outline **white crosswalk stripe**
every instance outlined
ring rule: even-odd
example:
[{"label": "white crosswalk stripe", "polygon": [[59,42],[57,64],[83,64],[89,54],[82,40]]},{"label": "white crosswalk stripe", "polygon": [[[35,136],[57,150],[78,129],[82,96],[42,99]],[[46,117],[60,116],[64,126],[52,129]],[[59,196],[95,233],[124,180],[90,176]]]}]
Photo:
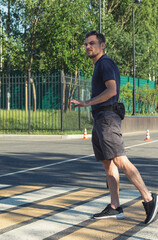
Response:
[{"label": "white crosswalk stripe", "polygon": [[10,186],[11,185],[1,184],[0,185],[0,189],[2,189]]},{"label": "white crosswalk stripe", "polygon": [[49,187],[51,188],[47,188],[39,190],[29,193],[22,194],[8,198],[0,200],[0,210],[7,210],[13,207],[21,206],[21,205],[37,201],[42,200],[42,199],[56,196],[60,194],[63,194],[73,190],[78,189],[74,187]]},{"label": "white crosswalk stripe", "polygon": [[155,221],[151,224],[147,226],[141,230],[137,233],[132,236],[133,237],[128,238],[128,240],[157,240],[158,238],[158,220]]}]

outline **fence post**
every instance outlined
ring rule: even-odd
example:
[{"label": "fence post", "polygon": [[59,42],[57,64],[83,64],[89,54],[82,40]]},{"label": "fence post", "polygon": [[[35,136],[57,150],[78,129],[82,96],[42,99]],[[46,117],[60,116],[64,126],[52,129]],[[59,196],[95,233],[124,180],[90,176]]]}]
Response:
[{"label": "fence post", "polygon": [[[80,108],[78,108],[78,116],[79,126],[79,130],[81,130],[81,119]],[[79,74],[78,83],[78,98],[80,101],[80,76]]]},{"label": "fence post", "polygon": [[63,74],[61,70],[60,73],[60,77],[61,91],[61,131],[63,131]]},{"label": "fence post", "polygon": [[11,80],[10,71],[8,75],[7,89],[7,110],[10,110],[10,94],[11,96],[10,91],[10,78]]},{"label": "fence post", "polygon": [[31,112],[31,82],[30,84],[31,73],[32,72],[28,71],[28,132],[30,135],[31,127],[31,118],[30,120]]}]

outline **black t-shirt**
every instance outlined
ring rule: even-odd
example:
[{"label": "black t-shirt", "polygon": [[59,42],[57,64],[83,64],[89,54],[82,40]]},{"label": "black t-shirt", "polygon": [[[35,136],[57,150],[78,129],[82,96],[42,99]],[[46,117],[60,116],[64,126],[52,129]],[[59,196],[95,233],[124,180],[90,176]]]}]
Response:
[{"label": "black t-shirt", "polygon": [[[95,66],[92,78],[92,98],[97,96],[101,93],[106,89],[105,82],[108,80],[114,80],[116,81],[117,89],[117,95],[102,103],[98,104],[92,106],[92,110],[98,109],[99,107],[103,106],[112,105],[116,102],[118,101],[120,88],[120,73],[118,68],[115,62],[110,58],[105,55],[103,55],[95,64]],[[107,114],[114,113],[109,111],[104,114]]]}]

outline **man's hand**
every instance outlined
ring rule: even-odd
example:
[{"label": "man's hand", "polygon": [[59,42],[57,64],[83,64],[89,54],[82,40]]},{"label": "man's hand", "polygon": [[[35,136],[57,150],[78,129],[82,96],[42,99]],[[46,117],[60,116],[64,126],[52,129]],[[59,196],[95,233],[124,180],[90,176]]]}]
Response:
[{"label": "man's hand", "polygon": [[85,107],[89,106],[87,102],[85,101],[78,100],[74,99],[73,100],[72,98],[71,103],[75,103],[77,105],[73,106],[74,108],[79,107]]},{"label": "man's hand", "polygon": [[79,107],[86,107],[98,104],[106,101],[117,94],[116,87],[117,89],[116,85],[116,81],[114,80],[109,80],[105,82],[106,88],[104,91],[97,96],[93,98],[86,101],[84,101],[73,99],[72,98],[71,103],[75,103],[76,105],[75,104],[74,108]]}]

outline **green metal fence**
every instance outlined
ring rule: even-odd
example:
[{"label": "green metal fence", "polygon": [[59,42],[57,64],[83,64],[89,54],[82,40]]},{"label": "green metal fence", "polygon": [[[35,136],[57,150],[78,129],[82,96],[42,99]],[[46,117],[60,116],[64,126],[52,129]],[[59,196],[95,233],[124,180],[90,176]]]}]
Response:
[{"label": "green metal fence", "polygon": [[[28,73],[27,75],[21,74],[7,74],[9,75],[0,74],[0,133],[9,133],[26,132],[30,133],[39,132],[49,132],[69,130],[82,130],[86,127],[87,129],[92,127],[91,107],[78,109],[73,107],[70,103],[71,99],[74,98],[85,100],[91,98],[91,79],[86,80],[82,77],[78,76],[65,75],[60,71],[50,74],[34,74]],[[151,88],[155,88],[155,83],[148,80],[140,79],[136,79],[136,86],[141,87],[148,82]],[[133,79],[129,77],[125,77],[121,76],[121,87],[125,86],[129,82],[132,87]],[[139,101],[137,104],[137,109],[141,107]],[[130,105],[132,109],[132,102]],[[124,104],[127,104],[126,100]]]},{"label": "green metal fence", "polygon": [[[148,80],[139,78],[135,78],[135,83],[136,89],[137,87],[142,88],[144,85],[149,84],[149,88],[155,88],[155,81]],[[127,83],[131,83],[129,84],[133,85],[133,78],[131,77],[121,76],[120,81],[120,85],[121,87],[127,84]]]},{"label": "green metal fence", "polygon": [[61,71],[50,74],[34,74],[28,73],[28,75],[17,74],[0,75],[0,131],[4,133],[29,132],[27,133],[42,132],[48,132],[70,130],[79,130],[84,128],[86,123],[87,128],[91,126],[92,122],[90,111],[90,107],[82,110],[72,108],[70,101],[72,97],[75,98],[85,99],[90,98],[91,84],[89,80],[82,79],[78,77],[63,75]]},{"label": "green metal fence", "polygon": [[[156,86],[156,83],[157,82],[139,78],[135,78],[136,97],[136,113],[140,113],[155,112],[157,111],[157,105],[156,100],[154,104],[154,98],[155,100],[156,96],[152,95],[151,90],[155,90]],[[121,76],[121,83],[120,81],[121,89],[120,100],[123,101],[126,107],[126,113],[132,113],[133,111],[133,78],[129,77]],[[144,91],[144,97],[142,95],[144,88],[146,89],[146,94]],[[122,91],[126,91],[126,98],[124,95]],[[128,85],[128,92],[127,89],[124,89],[125,85],[127,87]],[[142,91],[141,95],[140,92],[140,91]]]}]

